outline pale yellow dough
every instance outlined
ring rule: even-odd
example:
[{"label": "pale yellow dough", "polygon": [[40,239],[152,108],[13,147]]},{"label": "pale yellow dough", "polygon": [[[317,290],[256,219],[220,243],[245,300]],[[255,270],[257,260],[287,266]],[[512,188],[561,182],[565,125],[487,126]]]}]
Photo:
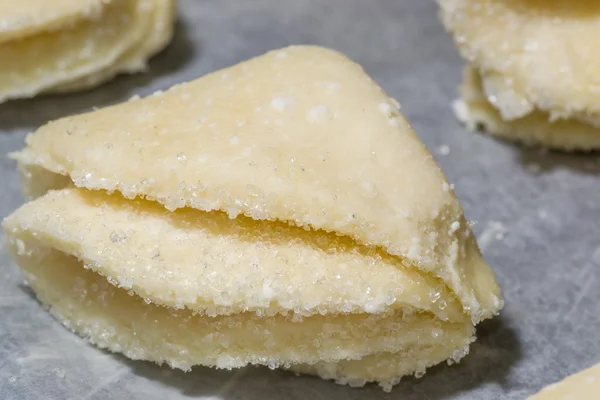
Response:
[{"label": "pale yellow dough", "polygon": [[503,302],[492,272],[482,258],[462,210],[437,164],[401,115],[397,105],[358,66],[337,52],[313,46],[295,46],[272,52],[149,97],[49,123],[27,138],[27,148],[13,155],[23,173],[26,192],[34,198],[2,223],[15,258],[40,298],[65,325],[97,345],[136,359],[146,359],[185,369],[196,364],[228,368],[254,364],[288,368],[357,386],[373,380],[388,389],[406,374],[423,372],[426,368],[447,359],[458,360],[468,352],[476,323],[497,313]]},{"label": "pale yellow dough", "polygon": [[600,56],[597,39],[600,35],[600,2],[593,0],[581,0],[570,2],[562,0],[439,0],[443,24],[452,33],[462,56],[478,69],[485,80],[489,79],[489,83],[485,85],[487,94],[493,97],[495,105],[505,120],[520,118],[536,110],[547,112],[554,119],[572,118],[593,121],[600,126]]},{"label": "pale yellow dough", "polygon": [[461,98],[454,103],[454,110],[457,118],[471,130],[482,130],[493,135],[503,138],[518,141],[530,145],[535,145],[570,151],[586,151],[600,149],[600,128],[575,120],[569,119],[550,122],[549,114],[537,110],[523,117],[513,120],[505,120],[489,101],[483,90],[480,76],[474,68],[466,67],[461,88]]},{"label": "pale yellow dough", "polygon": [[594,400],[598,399],[600,392],[600,363],[596,365],[572,375],[566,378],[562,381],[548,386],[535,395],[528,398],[528,400]]},{"label": "pale yellow dough", "polygon": [[[320,231],[316,232],[276,222],[258,221],[242,216],[232,219],[222,212],[203,212],[187,208],[170,212],[156,202],[126,200],[121,196],[78,189],[67,189],[51,193],[23,206],[13,217],[45,245],[75,256],[89,268],[113,279],[118,286],[133,290],[139,295],[151,301],[177,308],[187,308],[212,315],[262,310],[269,313],[294,312],[303,316],[346,309],[350,312],[376,312],[408,305],[433,313],[442,319],[461,319],[462,308],[443,283],[433,277],[421,274],[409,265],[403,265],[401,260],[375,248],[362,246],[346,237]],[[241,268],[238,258],[242,255],[261,267]],[[443,303],[432,301],[437,297],[451,300]],[[167,270],[168,266],[177,266],[176,270]],[[101,224],[93,223],[99,218],[103,219]],[[289,262],[298,267],[290,269]]]},{"label": "pale yellow dough", "polygon": [[[596,150],[600,141],[600,74],[600,54],[597,50],[597,39],[600,35],[600,2],[593,0],[566,2],[562,0],[438,0],[444,25],[453,36],[460,53],[468,62],[478,81],[476,90],[463,87],[463,99],[454,105],[460,118],[470,126],[480,122],[491,133],[511,139],[563,150]],[[465,92],[476,92],[475,96],[465,98]],[[468,80],[463,86],[470,86]]]},{"label": "pale yellow dough", "polygon": [[[64,189],[29,204],[4,222],[11,249],[26,277],[42,302],[49,305],[52,313],[68,327],[100,346],[136,359],[150,360],[186,370],[197,364],[226,368],[242,367],[247,364],[292,367],[306,373],[308,368],[327,371],[343,383],[377,381],[389,385],[400,377],[453,357],[458,360],[467,352],[473,333],[473,325],[447,290],[434,279],[400,267],[396,269],[380,261],[369,264],[368,257],[350,253],[355,249],[338,249],[317,235],[284,225],[232,220],[221,214],[196,211],[176,212],[170,217],[156,205],[141,205],[139,212],[162,213],[159,223],[152,215],[133,231],[119,231],[120,214],[126,214],[133,205],[126,200],[80,189]],[[164,305],[178,301],[187,306],[185,295],[193,293],[190,287],[198,287],[198,302],[211,303],[210,315],[194,314],[199,304],[183,309],[169,308],[148,304],[137,294],[146,294]],[[95,233],[89,239],[98,241],[94,250],[105,253],[93,265],[66,255],[80,253],[76,248],[86,235],[77,229]],[[128,245],[145,229],[156,229],[157,242]],[[55,221],[46,220],[48,215],[73,218],[58,225],[64,233],[47,232]],[[384,296],[389,305],[366,312],[361,309],[378,300],[373,296]],[[225,300],[234,306],[236,314],[216,315]],[[113,201],[121,207],[114,216],[105,206]],[[104,225],[118,229],[111,234],[95,230]],[[67,210],[80,206],[79,202],[89,202],[73,216]],[[239,310],[239,297],[248,302],[248,311]],[[103,222],[78,221],[78,214]],[[237,226],[247,225],[245,234],[235,234]],[[440,310],[441,301],[448,301],[448,311]],[[395,284],[386,286],[382,281],[389,276]],[[111,274],[108,281],[93,270]],[[267,233],[257,229],[261,226],[273,225]],[[277,227],[290,233],[275,235]],[[205,237],[200,231],[210,231],[214,237]],[[348,262],[347,269],[334,264]],[[214,255],[226,258],[219,264]],[[295,231],[299,233],[297,239],[289,239]],[[287,239],[298,242],[288,247]],[[66,207],[57,213],[55,207]],[[372,296],[366,288],[372,285]],[[131,235],[124,239],[115,235]],[[127,295],[128,289],[137,295]]]},{"label": "pale yellow dough", "polygon": [[148,58],[163,48],[172,38],[175,4],[174,0],[113,0],[103,5],[97,16],[93,18],[81,19],[67,26],[48,32],[44,31],[0,43],[0,102],[13,98],[31,97],[43,92],[70,91],[96,86],[121,72],[134,72],[143,69]]},{"label": "pale yellow dough", "polygon": [[0,4],[0,43],[10,40],[23,38],[35,33],[54,30],[77,23],[83,19],[96,18],[102,10],[103,5],[108,3],[112,0],[3,0]]}]

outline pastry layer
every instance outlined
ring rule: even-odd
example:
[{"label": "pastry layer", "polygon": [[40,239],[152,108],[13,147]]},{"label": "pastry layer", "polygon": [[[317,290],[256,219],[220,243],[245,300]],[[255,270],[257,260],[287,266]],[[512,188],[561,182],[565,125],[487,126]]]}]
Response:
[{"label": "pastry layer", "polygon": [[[307,373],[315,373],[327,379],[337,379],[341,383],[363,384],[369,381],[377,381],[386,386],[397,382],[401,376],[412,373],[453,357],[457,360],[467,353],[473,334],[473,327],[468,317],[452,322],[442,321],[431,313],[411,307],[399,308],[378,314],[364,313],[324,313],[302,318],[279,315],[268,316],[250,312],[210,317],[195,313],[188,309],[173,309],[146,302],[133,291],[116,287],[72,256],[49,247],[46,236],[24,234],[9,221],[6,225],[9,247],[29,283],[43,304],[49,305],[51,313],[66,326],[99,347],[122,353],[132,359],[148,360],[187,370],[194,365],[235,368],[250,364],[265,365],[274,368],[280,366]],[[176,271],[179,265],[168,265],[165,269]]]},{"label": "pastry layer", "polygon": [[357,65],[335,51],[309,46],[296,46],[270,53],[146,98],[49,123],[27,138],[27,148],[14,155],[29,178],[36,181],[35,172],[43,170],[70,177],[77,187],[121,192],[127,198],[142,197],[160,203],[170,210],[189,207],[205,211],[222,210],[232,218],[243,215],[260,220],[278,220],[348,236],[362,244],[380,247],[392,255],[401,257],[423,272],[441,279],[455,294],[475,322],[492,315],[501,305],[500,294],[491,271],[482,259],[461,207],[433,158],[400,114],[396,105]]}]

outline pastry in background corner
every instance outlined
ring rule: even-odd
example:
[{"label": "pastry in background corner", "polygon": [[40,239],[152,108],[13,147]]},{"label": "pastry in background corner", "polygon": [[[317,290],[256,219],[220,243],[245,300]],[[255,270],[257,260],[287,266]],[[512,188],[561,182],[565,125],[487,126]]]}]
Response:
[{"label": "pastry in background corner", "polygon": [[27,1],[7,0],[0,5],[0,103],[10,99],[27,98],[48,92],[69,92],[94,87],[112,78],[119,73],[134,73],[144,69],[149,58],[164,48],[172,38],[176,11],[176,0],[33,0]]},{"label": "pastry in background corner", "polygon": [[568,1],[556,0],[541,1],[525,0],[438,0],[442,22],[452,35],[461,54],[468,62],[461,91],[462,98],[455,103],[456,116],[471,129],[479,128],[497,136],[529,144],[570,151],[588,151],[600,149],[600,58],[597,39],[600,35],[600,2],[593,0]]},{"label": "pastry in background corner", "polygon": [[477,323],[498,313],[504,303],[493,273],[483,259],[459,203],[437,164],[400,113],[397,105],[359,66],[335,51],[311,46],[295,46],[272,52],[141,99],[48,123],[27,138],[26,148],[14,155],[23,174],[25,190],[33,198],[3,222],[10,250],[34,291],[59,321],[94,344],[134,359],[149,360],[188,370],[193,364],[232,369],[251,364],[286,368],[355,386],[375,381],[388,390],[407,374],[423,375],[426,368],[446,360],[457,361],[468,353]]},{"label": "pastry in background corner", "polygon": [[528,400],[596,400],[600,397],[600,363],[570,376],[559,382],[549,385],[536,394],[528,398]]}]

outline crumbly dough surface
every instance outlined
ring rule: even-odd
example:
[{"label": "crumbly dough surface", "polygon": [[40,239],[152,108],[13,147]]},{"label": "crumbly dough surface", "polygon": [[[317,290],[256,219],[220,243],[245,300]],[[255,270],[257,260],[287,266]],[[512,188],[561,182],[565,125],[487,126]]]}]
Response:
[{"label": "crumbly dough surface", "polygon": [[548,386],[535,395],[528,398],[528,400],[566,400],[570,399],[583,400],[593,400],[597,399],[600,392],[600,363],[596,365],[572,375],[566,378],[562,381]]},{"label": "crumbly dough surface", "polygon": [[524,143],[528,145],[543,146],[566,151],[588,151],[600,149],[600,128],[583,122],[571,119],[551,121],[548,114],[537,110],[523,117],[513,120],[504,120],[500,113],[488,100],[488,96],[484,93],[480,76],[474,67],[469,66],[465,69],[461,91],[461,98],[454,103],[454,109],[456,117],[472,131],[481,130],[499,137]]},{"label": "crumbly dough surface", "polygon": [[12,155],[18,162],[27,192],[33,199],[3,222],[11,250],[40,299],[62,323],[97,345],[136,359],[146,359],[184,369],[196,364],[228,368],[252,364],[289,368],[356,386],[373,380],[388,389],[404,375],[424,372],[425,368],[445,360],[458,360],[468,352],[476,323],[497,313],[502,306],[501,294],[490,269],[483,260],[457,200],[436,163],[399,112],[398,105],[355,64],[335,51],[311,46],[296,46],[278,50],[151,96],[47,124],[28,137],[26,149]]},{"label": "crumbly dough surface", "polygon": [[593,0],[583,0],[572,2],[560,0],[439,0],[442,21],[452,35],[463,57],[478,69],[484,80],[484,90],[504,120],[510,121],[526,116],[537,110],[547,113],[551,121],[559,119],[575,119],[600,126],[600,74],[600,54],[597,50],[597,39],[600,35],[600,2]]},{"label": "crumbly dough surface", "polygon": [[95,86],[111,78],[119,72],[135,72],[144,68],[147,59],[165,46],[172,37],[175,2],[171,0],[114,0],[102,4],[100,10],[91,17],[84,18],[87,14],[69,24],[50,31],[44,30],[0,43],[0,102],[14,98],[31,97],[44,92],[63,92],[83,89]]}]

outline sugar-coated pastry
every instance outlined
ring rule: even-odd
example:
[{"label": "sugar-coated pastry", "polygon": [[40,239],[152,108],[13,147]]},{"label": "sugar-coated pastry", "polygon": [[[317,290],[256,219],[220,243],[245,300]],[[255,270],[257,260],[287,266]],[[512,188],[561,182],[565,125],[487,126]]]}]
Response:
[{"label": "sugar-coated pastry", "polygon": [[374,381],[389,389],[405,374],[421,374],[428,367],[448,359],[459,361],[474,339],[474,325],[500,311],[503,301],[492,271],[483,260],[462,209],[439,167],[399,112],[399,107],[359,66],[335,51],[311,46],[296,46],[274,51],[151,96],[46,124],[28,137],[26,149],[14,154],[32,200],[3,221],[11,252],[41,300],[62,323],[94,344],[128,356],[187,369],[196,364],[230,369],[250,364],[287,368],[353,385]]},{"label": "sugar-coated pastry", "polygon": [[547,113],[537,110],[525,116],[512,120],[504,120],[500,113],[489,101],[483,90],[480,75],[473,67],[466,67],[463,76],[463,82],[460,89],[461,96],[453,105],[456,116],[468,129],[482,131],[503,138],[534,146],[544,146],[569,151],[587,151],[600,147],[600,129],[586,123],[572,119],[564,119],[552,121]]},{"label": "sugar-coated pastry", "polygon": [[[485,118],[490,132],[521,141],[528,141],[554,148],[570,150],[593,150],[599,148],[600,126],[600,76],[597,72],[600,68],[600,54],[597,50],[597,38],[600,34],[600,2],[592,0],[569,2],[558,0],[541,1],[535,0],[438,0],[444,25],[452,35],[461,54],[479,77],[479,88],[489,104],[483,109],[471,110],[473,115],[494,114]],[[463,103],[469,106],[468,99],[462,99]],[[589,134],[593,137],[581,139]]]},{"label": "sugar-coated pastry", "polygon": [[[113,0],[96,4],[90,0],[78,4],[64,0],[48,0],[41,9],[57,7],[54,19],[37,19],[24,31],[12,31],[10,38],[3,41],[0,31],[0,103],[9,99],[32,97],[40,93],[74,91],[96,86],[122,72],[132,73],[144,69],[147,59],[162,49],[172,38],[176,2],[172,0]],[[21,9],[15,8],[15,13]]]}]

